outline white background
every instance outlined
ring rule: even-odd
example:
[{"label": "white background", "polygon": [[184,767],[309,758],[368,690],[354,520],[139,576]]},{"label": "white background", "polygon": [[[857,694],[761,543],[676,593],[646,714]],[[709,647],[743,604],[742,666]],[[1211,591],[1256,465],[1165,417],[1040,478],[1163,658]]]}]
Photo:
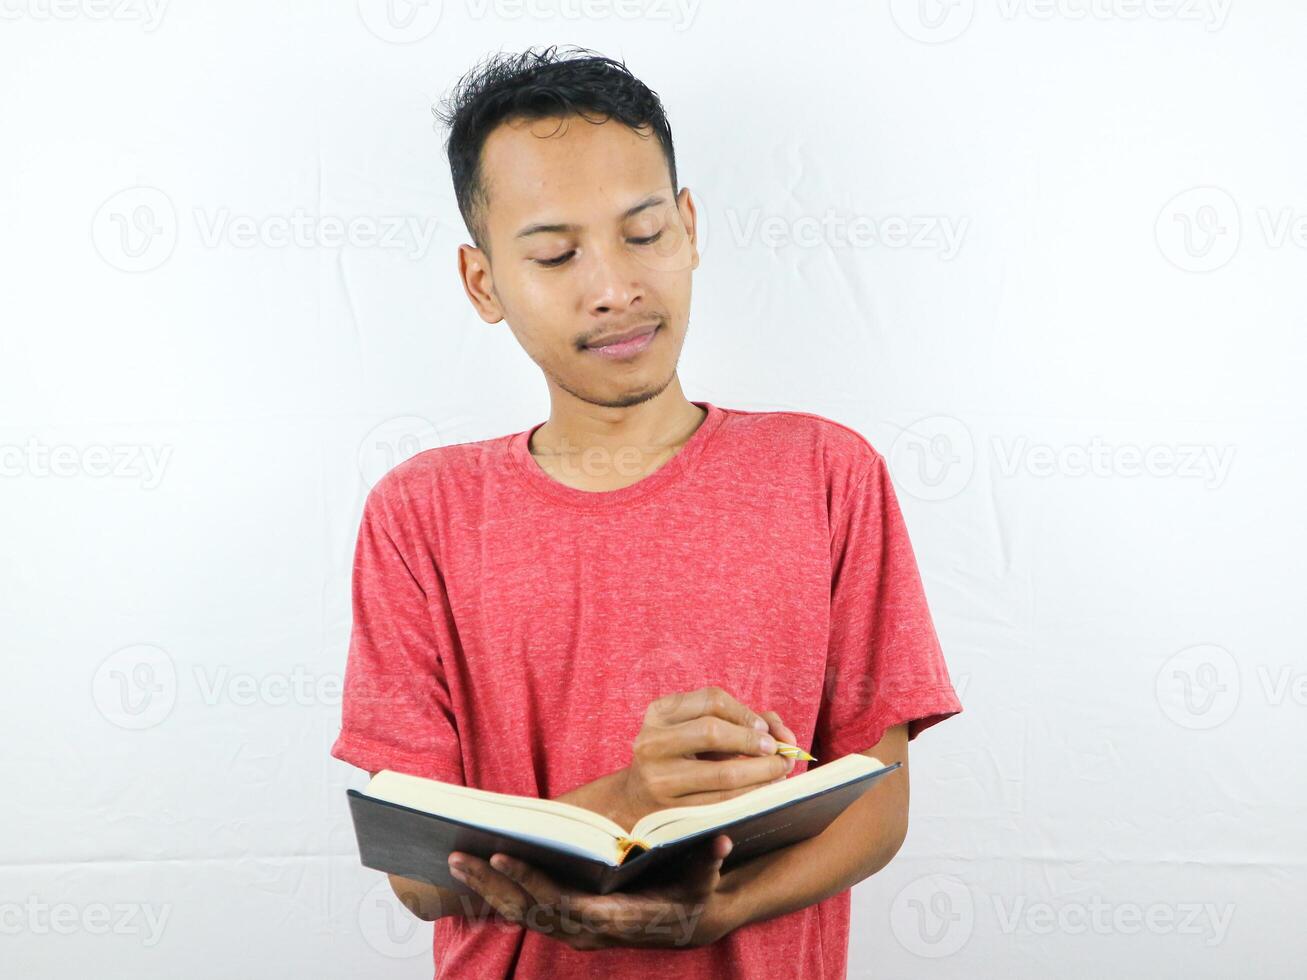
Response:
[{"label": "white background", "polygon": [[[707,231],[681,376],[687,396],[734,408],[814,411],[857,428],[888,457],[964,712],[913,742],[911,835],[893,864],[854,890],[853,977],[1301,977],[1307,850],[1304,456],[1305,10],[1288,0],[970,0],[852,3],[447,0],[413,8],[376,3],[5,0],[0,8],[0,264],[3,286],[0,491],[3,785],[0,819],[0,957],[15,977],[430,977],[430,929],[399,909],[378,874],[359,868],[343,795],[362,775],[330,758],[349,628],[348,574],[363,494],[381,473],[413,450],[518,431],[547,417],[544,381],[506,329],[476,319],[455,276],[455,246],[466,239],[429,109],[463,71],[491,50],[573,41],[625,60],[667,103],[683,181],[699,200]],[[319,240],[284,238],[298,218]]]}]

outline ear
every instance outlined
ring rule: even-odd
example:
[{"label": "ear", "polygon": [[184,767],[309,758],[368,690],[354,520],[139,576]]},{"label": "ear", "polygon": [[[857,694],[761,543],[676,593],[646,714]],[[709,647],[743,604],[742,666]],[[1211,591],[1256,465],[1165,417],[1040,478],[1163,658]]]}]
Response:
[{"label": "ear", "polygon": [[471,245],[463,244],[458,248],[458,264],[459,274],[466,293],[478,315],[487,323],[497,323],[504,319],[503,311],[495,295],[493,276],[488,257],[482,249]]},{"label": "ear", "polygon": [[677,197],[677,208],[690,241],[692,260],[689,268],[693,270],[698,268],[700,259],[698,248],[698,224],[696,208],[688,187],[683,187]]}]

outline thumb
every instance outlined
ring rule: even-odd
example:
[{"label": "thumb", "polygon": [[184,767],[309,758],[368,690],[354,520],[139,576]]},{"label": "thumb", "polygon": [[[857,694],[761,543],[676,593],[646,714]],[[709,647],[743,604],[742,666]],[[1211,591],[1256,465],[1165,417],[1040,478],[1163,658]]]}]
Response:
[{"label": "thumb", "polygon": [[727,835],[719,834],[713,838],[700,853],[702,857],[692,862],[690,874],[684,879],[683,887],[688,897],[692,898],[708,896],[715,891],[720,881],[723,862],[733,848],[733,842]]}]

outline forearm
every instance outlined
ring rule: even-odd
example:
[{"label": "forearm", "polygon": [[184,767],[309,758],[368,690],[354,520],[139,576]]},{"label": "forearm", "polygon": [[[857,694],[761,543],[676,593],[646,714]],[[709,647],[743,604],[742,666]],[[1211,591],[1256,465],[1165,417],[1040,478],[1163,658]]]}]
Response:
[{"label": "forearm", "polygon": [[624,768],[607,774],[555,798],[558,801],[582,807],[607,817],[627,830],[631,829],[637,821],[649,811],[640,811],[627,791],[626,772]]},{"label": "forearm", "polygon": [[724,874],[719,889],[726,901],[726,919],[731,929],[783,915],[819,902],[848,888],[885,867],[898,851],[906,833],[906,809],[899,810],[890,792],[881,798],[873,791],[855,803],[818,836],[748,862]]},{"label": "forearm", "polygon": [[407,878],[392,874],[388,876],[392,889],[401,902],[413,915],[427,922],[449,916],[469,918],[481,918],[491,913],[491,908],[479,894],[458,892],[444,887]]}]

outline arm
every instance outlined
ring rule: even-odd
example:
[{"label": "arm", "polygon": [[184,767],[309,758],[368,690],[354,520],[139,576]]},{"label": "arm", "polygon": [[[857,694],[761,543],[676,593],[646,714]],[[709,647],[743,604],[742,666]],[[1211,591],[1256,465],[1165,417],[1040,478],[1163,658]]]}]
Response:
[{"label": "arm", "polygon": [[821,835],[755,859],[723,875],[719,888],[723,899],[722,934],[749,923],[773,918],[829,898],[882,869],[895,856],[904,840],[908,823],[909,797],[907,725],[892,726],[877,745],[863,753],[884,760],[902,760],[901,775],[893,774],[843,812]]}]

